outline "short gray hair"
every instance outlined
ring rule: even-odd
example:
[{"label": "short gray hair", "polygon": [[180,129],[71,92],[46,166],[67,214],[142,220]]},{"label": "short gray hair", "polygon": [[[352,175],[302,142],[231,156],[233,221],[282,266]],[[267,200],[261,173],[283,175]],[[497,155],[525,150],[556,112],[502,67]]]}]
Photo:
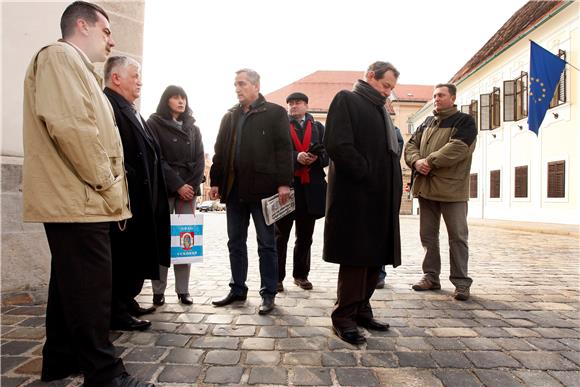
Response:
[{"label": "short gray hair", "polygon": [[373,63],[368,67],[368,68],[366,73],[368,74],[371,70],[375,73],[375,79],[379,80],[383,78],[384,74],[388,71],[392,71],[397,79],[399,77],[400,73],[390,62],[386,62],[378,61]]},{"label": "short gray hair", "polygon": [[109,82],[113,72],[118,68],[125,69],[129,66],[132,65],[136,66],[139,70],[141,66],[139,62],[133,58],[128,56],[111,56],[106,60],[104,67],[104,76],[105,82]]},{"label": "short gray hair", "polygon": [[235,72],[237,76],[241,73],[246,73],[250,82],[254,85],[256,85],[260,83],[260,75],[254,70],[248,68],[244,68]]}]

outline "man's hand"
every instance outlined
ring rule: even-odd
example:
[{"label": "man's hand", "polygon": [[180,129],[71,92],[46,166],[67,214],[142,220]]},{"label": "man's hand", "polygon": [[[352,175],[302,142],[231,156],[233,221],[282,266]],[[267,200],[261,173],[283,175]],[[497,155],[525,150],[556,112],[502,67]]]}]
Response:
[{"label": "man's hand", "polygon": [[317,160],[318,156],[310,153],[308,152],[300,152],[297,157],[297,160],[300,164],[305,165],[309,165],[313,163]]},{"label": "man's hand", "polygon": [[420,174],[425,175],[425,176],[429,174],[431,170],[431,167],[426,160],[427,159],[419,159],[414,163],[414,167]]},{"label": "man's hand", "polygon": [[210,190],[210,198],[211,200],[215,200],[220,199],[219,189],[220,188],[216,186],[212,186]]},{"label": "man's hand", "polygon": [[192,186],[188,184],[184,184],[184,185],[180,187],[177,191],[179,195],[181,200],[188,201],[192,200],[195,196],[195,192]]},{"label": "man's hand", "polygon": [[290,187],[288,186],[281,186],[279,187],[278,188],[279,201],[281,205],[285,204],[288,201],[290,193]]}]

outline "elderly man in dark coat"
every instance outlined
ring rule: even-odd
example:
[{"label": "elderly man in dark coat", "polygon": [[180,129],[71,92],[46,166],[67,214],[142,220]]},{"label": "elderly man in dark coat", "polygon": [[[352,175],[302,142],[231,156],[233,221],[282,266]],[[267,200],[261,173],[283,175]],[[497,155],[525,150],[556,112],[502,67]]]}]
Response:
[{"label": "elderly man in dark coat", "polygon": [[160,150],[145,121],[135,109],[134,102],[140,95],[140,64],[131,58],[123,56],[109,57],[105,65],[105,93],[112,105],[123,145],[131,209],[134,216],[127,222],[124,231],[114,227],[111,237],[113,269],[113,295],[111,317],[111,328],[118,330],[145,330],[152,324],[148,321],[135,318],[141,315],[153,312],[155,308],[141,308],[134,298],[142,291],[144,279],[159,279],[159,265],[170,266],[170,227],[168,201],[160,158]]},{"label": "elderly man in dark coat", "polygon": [[386,62],[376,62],[370,65],[365,75],[365,81],[358,79],[352,91],[341,91],[334,98],[329,109],[324,144],[330,159],[324,239],[323,257],[325,261],[340,264],[337,288],[337,299],[332,315],[333,330],[342,340],[354,344],[364,343],[365,339],[356,326],[385,331],[390,325],[374,320],[370,300],[374,292],[381,266],[385,264],[396,266],[400,264],[399,210],[402,192],[402,177],[398,154],[398,144],[394,126],[385,108],[386,100],[396,85],[399,73],[394,66]]}]

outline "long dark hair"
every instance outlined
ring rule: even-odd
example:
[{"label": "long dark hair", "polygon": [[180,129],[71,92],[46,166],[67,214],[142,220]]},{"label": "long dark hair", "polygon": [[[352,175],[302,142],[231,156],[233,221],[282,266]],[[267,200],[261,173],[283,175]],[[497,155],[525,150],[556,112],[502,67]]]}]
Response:
[{"label": "long dark hair", "polygon": [[157,114],[166,119],[171,120],[173,119],[172,113],[170,107],[169,109],[168,100],[172,97],[178,95],[186,99],[186,104],[185,111],[179,115],[178,120],[183,121],[187,116],[192,117],[192,111],[189,105],[189,100],[186,93],[182,87],[173,85],[171,85],[166,88],[161,97],[156,111]]}]

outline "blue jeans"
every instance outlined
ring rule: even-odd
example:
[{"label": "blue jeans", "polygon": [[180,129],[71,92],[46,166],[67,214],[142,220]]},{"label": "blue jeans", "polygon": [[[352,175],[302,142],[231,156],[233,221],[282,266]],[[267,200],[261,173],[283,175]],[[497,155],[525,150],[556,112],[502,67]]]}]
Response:
[{"label": "blue jeans", "polygon": [[231,274],[230,287],[232,292],[237,295],[245,295],[248,289],[246,283],[248,268],[247,237],[250,216],[251,214],[255,227],[257,236],[260,274],[261,279],[260,296],[265,297],[275,297],[278,278],[278,259],[276,250],[274,225],[269,226],[265,224],[260,202],[240,202],[235,183],[232,191],[228,197],[226,205],[228,239],[228,245],[230,260]]}]

